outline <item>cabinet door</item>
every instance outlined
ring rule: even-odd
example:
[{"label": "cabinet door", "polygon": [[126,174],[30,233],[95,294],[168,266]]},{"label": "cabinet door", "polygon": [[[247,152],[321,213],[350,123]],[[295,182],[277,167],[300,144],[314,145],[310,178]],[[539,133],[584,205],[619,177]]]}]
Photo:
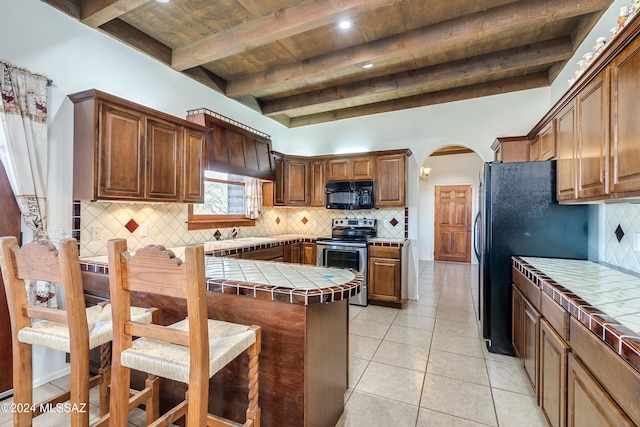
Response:
[{"label": "cabinet door", "polygon": [[372,300],[384,302],[401,302],[400,290],[401,270],[400,260],[395,259],[377,258],[369,257],[368,286],[368,297]]},{"label": "cabinet door", "polygon": [[323,207],[325,203],[325,191],[324,168],[324,161],[320,160],[312,160],[310,166],[311,170],[310,175],[311,180],[310,187],[311,194],[310,195],[310,206],[319,207]]},{"label": "cabinet door", "polygon": [[99,124],[97,187],[96,198],[113,199],[142,199],[145,195],[145,153],[144,138],[145,124],[144,114],[101,102],[99,106],[100,111]]},{"label": "cabinet door", "polygon": [[540,135],[532,141],[529,148],[529,160],[532,161],[536,161],[540,160]]},{"label": "cabinet door", "polygon": [[612,135],[611,146],[611,165],[610,178],[611,190],[616,193],[633,192],[640,192],[640,145],[638,141],[640,134],[640,122],[637,110],[640,93],[640,81],[637,76],[640,68],[640,38],[638,38],[616,58],[611,68],[611,131]]},{"label": "cabinet door", "polygon": [[288,206],[308,206],[310,201],[309,178],[309,160],[285,159],[284,190],[284,204]]},{"label": "cabinet door", "polygon": [[523,336],[523,350],[524,354],[522,356],[524,369],[534,393],[537,393],[538,379],[538,355],[539,333],[539,326],[540,314],[525,298],[523,306],[523,316],[522,320]]},{"label": "cabinet door", "polygon": [[275,180],[273,194],[274,200],[274,205],[279,206],[284,205],[285,200],[284,196],[285,180],[285,164],[283,156],[274,155],[274,161],[276,181]]},{"label": "cabinet door", "polygon": [[523,330],[522,326],[523,322],[523,306],[524,300],[522,294],[515,285],[512,285],[512,347],[517,358],[522,359],[524,354],[523,345]]},{"label": "cabinet door", "polygon": [[301,263],[309,265],[316,265],[317,261],[317,251],[315,243],[308,243],[304,242],[306,243],[302,243],[302,258]]},{"label": "cabinet door", "polygon": [[340,158],[336,159],[332,159],[326,161],[326,166],[327,181],[344,181],[349,180],[349,160],[344,158]]},{"label": "cabinet door", "polygon": [[595,427],[606,426],[630,426],[634,425],[600,384],[574,354],[570,353],[568,359],[568,372],[567,425],[571,427],[580,427],[591,426]]},{"label": "cabinet door", "polygon": [[147,172],[146,177],[147,182],[145,198],[152,200],[179,201],[179,178],[181,174],[181,153],[183,141],[183,128],[175,124],[152,118],[147,118],[146,135]]},{"label": "cabinet door", "polygon": [[[547,160],[552,159],[556,157],[555,125],[555,121],[553,120],[542,129],[538,136],[537,143],[538,141],[538,155],[537,159],[542,160]],[[530,160],[534,160],[533,158]]]},{"label": "cabinet door", "polygon": [[373,167],[373,162],[371,157],[367,156],[368,157],[361,157],[349,159],[349,175],[350,179],[357,180],[371,180],[374,178]]},{"label": "cabinet door", "polygon": [[183,202],[196,203],[203,203],[204,199],[204,165],[205,133],[185,128],[185,135],[183,155],[182,178],[182,195],[181,199]]},{"label": "cabinet door", "polygon": [[375,198],[374,203],[376,207],[385,206],[405,206],[405,186],[406,182],[405,159],[405,154],[398,154],[396,155],[381,155],[376,158],[375,179]]},{"label": "cabinet door", "polygon": [[608,193],[607,181],[609,138],[609,116],[608,109],[609,101],[608,74],[605,70],[598,76],[578,94],[576,99],[577,107],[577,124],[578,134],[577,143],[578,179],[577,183],[578,198],[584,198],[604,195]]},{"label": "cabinet door", "polygon": [[568,354],[570,349],[568,345],[544,318],[540,320],[540,351],[539,404],[544,416],[551,427],[562,427],[566,426],[567,380],[567,372]]},{"label": "cabinet door", "polygon": [[573,101],[558,114],[556,123],[557,165],[556,192],[558,201],[571,201],[577,198],[576,188],[575,183],[576,179],[575,168],[575,145],[576,141],[575,120],[575,102]]}]

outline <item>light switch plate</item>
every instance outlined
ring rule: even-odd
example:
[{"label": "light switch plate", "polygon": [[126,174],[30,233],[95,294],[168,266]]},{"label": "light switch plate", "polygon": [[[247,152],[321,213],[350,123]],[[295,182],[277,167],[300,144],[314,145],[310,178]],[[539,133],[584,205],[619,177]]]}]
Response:
[{"label": "light switch plate", "polygon": [[139,228],[140,230],[140,237],[147,237],[148,235],[148,228],[147,224],[141,224]]},{"label": "light switch plate", "polygon": [[638,232],[634,232],[632,238],[632,247],[633,251],[638,252],[640,252],[640,233]]}]

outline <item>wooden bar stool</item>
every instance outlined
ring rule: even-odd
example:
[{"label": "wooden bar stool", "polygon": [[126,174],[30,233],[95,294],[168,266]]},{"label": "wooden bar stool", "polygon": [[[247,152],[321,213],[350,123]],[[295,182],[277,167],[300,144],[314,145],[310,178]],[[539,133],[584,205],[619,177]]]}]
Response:
[{"label": "wooden bar stool", "polygon": [[[260,409],[258,405],[258,358],[260,351],[260,327],[242,325],[208,319],[207,308],[203,245],[190,246],[185,249],[185,258],[183,262],[161,246],[152,246],[139,250],[133,255],[128,253],[125,239],[113,239],[108,242],[110,291],[113,310],[114,334],[113,344],[112,387],[110,414],[112,427],[126,425],[128,411],[126,391],[130,384],[130,368],[187,384],[189,389],[184,400],[158,419],[152,426],[166,426],[185,415],[187,427],[234,425],[238,424],[208,413],[209,379],[217,372],[246,350],[249,357],[248,375],[249,383],[248,403],[245,426],[260,426]],[[168,326],[141,324],[132,320],[129,315],[130,299],[129,291],[163,295],[172,298],[186,300],[188,318]]]},{"label": "wooden bar stool", "polygon": [[[0,237],[0,263],[7,297],[12,330],[14,402],[24,408],[34,407],[35,411],[21,411],[14,413],[14,426],[32,426],[32,418],[42,414],[40,410],[69,400],[72,427],[89,426],[89,388],[100,385],[100,413],[102,421],[98,425],[105,425],[108,415],[110,364],[105,362],[97,375],[90,379],[89,366],[89,350],[109,344],[112,338],[111,308],[109,304],[99,305],[86,308],[76,239],[61,240],[58,251],[50,242],[38,241],[29,243],[20,248],[15,237]],[[32,372],[32,345],[38,345],[70,354],[71,389],[33,407]],[[65,310],[28,305],[24,279],[63,283]],[[132,308],[132,315],[141,322],[151,322],[152,314],[148,309]]]}]

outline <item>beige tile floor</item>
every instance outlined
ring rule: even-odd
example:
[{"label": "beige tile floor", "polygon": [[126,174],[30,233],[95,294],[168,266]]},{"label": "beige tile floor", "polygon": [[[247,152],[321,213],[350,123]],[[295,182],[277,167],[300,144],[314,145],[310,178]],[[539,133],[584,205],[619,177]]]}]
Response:
[{"label": "beige tile floor", "polygon": [[[477,312],[477,269],[475,265],[437,262],[421,262],[419,280],[420,301],[412,301],[402,310],[374,306],[362,307],[350,306],[350,388],[345,394],[346,409],[337,427],[416,427],[435,426],[460,427],[473,426],[526,427],[546,426],[523,372],[516,359],[487,352],[478,331]],[[69,387],[68,376],[39,387],[34,392],[34,399],[38,401]],[[34,426],[69,426],[68,414],[45,414],[35,419]],[[144,426],[144,412],[136,409],[129,418],[129,427]],[[11,414],[0,412],[0,427],[12,426]],[[95,404],[97,396],[95,388],[92,393],[91,417],[97,417],[98,408]]]},{"label": "beige tile floor", "polygon": [[488,353],[480,335],[477,319],[477,265],[437,262],[421,262],[419,268],[419,301],[410,301],[405,309],[399,310],[369,305],[365,308],[350,305],[350,388],[345,395],[346,409],[338,424],[339,427],[386,427],[465,426],[534,427],[546,425],[521,367],[515,358]]}]

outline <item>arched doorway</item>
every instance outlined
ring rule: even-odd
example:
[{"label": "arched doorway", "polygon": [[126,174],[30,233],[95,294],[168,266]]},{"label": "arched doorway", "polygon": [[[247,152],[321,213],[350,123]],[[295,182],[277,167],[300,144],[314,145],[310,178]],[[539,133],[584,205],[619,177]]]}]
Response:
[{"label": "arched doorway", "polygon": [[[472,221],[478,208],[478,192],[479,172],[484,161],[478,154],[468,148],[460,146],[445,146],[431,153],[420,166],[431,169],[427,178],[419,183],[418,194],[419,215],[418,222],[419,236],[418,243],[419,247],[418,256],[421,261],[446,260],[477,263],[472,249],[473,233]],[[467,200],[461,202],[460,197]],[[452,225],[447,228],[442,225]]]}]

